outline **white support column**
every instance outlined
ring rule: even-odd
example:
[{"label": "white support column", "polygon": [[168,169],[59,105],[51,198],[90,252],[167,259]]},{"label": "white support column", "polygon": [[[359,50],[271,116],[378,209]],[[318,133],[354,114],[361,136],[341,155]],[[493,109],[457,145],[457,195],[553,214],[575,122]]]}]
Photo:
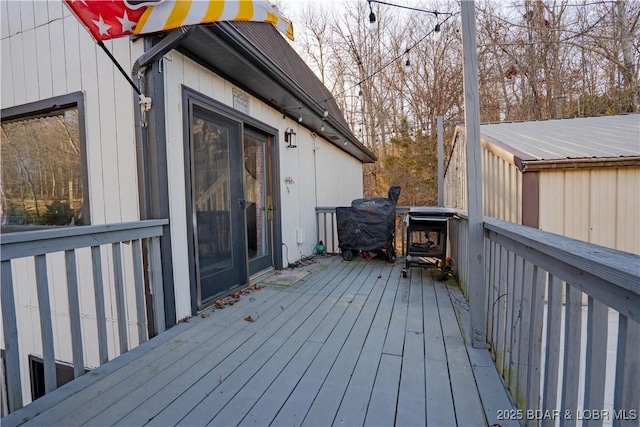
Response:
[{"label": "white support column", "polygon": [[443,116],[439,115],[437,118],[437,145],[438,167],[438,207],[444,207],[444,135]]},{"label": "white support column", "polygon": [[485,327],[485,298],[486,294],[484,272],[484,250],[482,174],[480,135],[480,126],[477,53],[476,31],[474,1],[462,0],[461,5],[462,32],[463,46],[465,115],[467,170],[468,220],[468,254],[470,314],[472,342],[473,347],[480,348],[486,348]]}]

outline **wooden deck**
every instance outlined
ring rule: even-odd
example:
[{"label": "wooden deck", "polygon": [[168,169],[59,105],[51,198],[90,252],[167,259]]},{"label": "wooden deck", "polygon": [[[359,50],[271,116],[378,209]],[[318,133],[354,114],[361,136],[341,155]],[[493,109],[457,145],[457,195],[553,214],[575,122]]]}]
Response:
[{"label": "wooden deck", "polygon": [[377,259],[368,262],[359,257],[349,263],[336,256],[327,256],[299,269],[311,272],[306,277],[289,286],[269,285],[242,297],[239,302],[224,309],[208,310],[2,419],[2,425],[91,425],[156,426],[179,425],[312,425],[440,426],[509,425],[498,418],[499,411],[512,408],[487,351],[467,347],[458,323],[465,324],[468,313],[465,300],[457,288],[438,281],[434,271],[413,268],[408,278],[401,278],[402,260],[393,264]]}]

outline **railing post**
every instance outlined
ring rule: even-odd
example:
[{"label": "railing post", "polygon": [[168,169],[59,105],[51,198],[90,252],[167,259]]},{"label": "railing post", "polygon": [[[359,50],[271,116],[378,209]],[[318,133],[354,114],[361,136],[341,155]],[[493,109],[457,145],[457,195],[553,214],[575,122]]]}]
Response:
[{"label": "railing post", "polygon": [[640,352],[637,351],[640,346],[640,325],[622,314],[619,314],[618,326],[619,324],[616,360],[616,370],[614,392],[614,413],[620,415],[613,418],[613,426],[616,427],[626,425],[631,425],[636,423],[640,412],[640,388],[638,387],[637,374],[640,369]]},{"label": "railing post", "polygon": [[57,388],[54,348],[50,300],[48,284],[46,255],[37,255],[35,258],[35,266],[38,304],[41,330],[43,359],[44,370],[45,392],[48,393]]},{"label": "railing post", "polygon": [[160,237],[154,237],[149,239],[148,249],[150,290],[151,290],[152,295],[155,333],[158,334],[162,332],[166,329],[163,287],[162,264],[160,244]]},{"label": "railing post", "polygon": [[141,240],[134,240],[132,243],[132,253],[134,272],[134,285],[138,331],[138,339],[139,345],[147,340],[147,327],[145,306],[144,285],[144,277],[142,263],[142,247]]},{"label": "railing post", "polygon": [[8,406],[9,412],[13,412],[23,406],[20,369],[17,323],[11,266],[11,260],[1,262],[1,300],[2,316],[5,350],[6,377],[8,397]]},{"label": "railing post", "polygon": [[81,326],[80,313],[80,305],[79,301],[76,259],[75,250],[67,250],[65,253],[67,285],[70,322],[72,349],[74,372],[75,379],[84,373],[84,363]]},{"label": "railing post", "polygon": [[[557,409],[558,385],[558,376],[560,361],[560,353],[561,331],[560,327],[547,327],[546,343],[544,357],[545,374],[544,377],[542,403],[541,409],[544,411],[552,411]],[[562,283],[558,278],[548,273],[548,298],[547,325],[560,325],[562,314]],[[544,427],[555,427],[555,421],[551,419],[546,419],[540,424]]]},{"label": "railing post", "polygon": [[92,268],[94,287],[94,296],[96,308],[97,329],[99,360],[100,364],[105,364],[108,360],[107,334],[106,329],[106,314],[104,296],[104,289],[102,273],[102,263],[100,246],[91,246],[92,264]]},{"label": "railing post", "polygon": [[478,85],[478,69],[475,16],[475,1],[461,1],[462,23],[464,91],[465,103],[465,114],[467,166],[468,226],[468,255],[469,281],[468,286],[469,292],[472,346],[476,348],[486,348],[485,311],[485,298],[486,292],[484,276],[484,247],[482,174],[480,136],[479,100]]},{"label": "railing post", "polygon": [[336,218],[335,209],[331,214],[331,231],[332,245],[334,249],[334,253],[338,253],[338,250],[339,246],[336,246],[335,239],[336,234],[335,231]]},{"label": "railing post", "polygon": [[437,118],[437,145],[438,167],[438,207],[444,207],[444,135],[443,116],[439,115]]},{"label": "railing post", "polygon": [[112,244],[114,278],[116,302],[116,307],[118,330],[119,335],[120,353],[124,353],[128,351],[128,337],[126,321],[126,313],[125,298],[126,300],[124,285],[122,263],[121,245],[120,241]]}]

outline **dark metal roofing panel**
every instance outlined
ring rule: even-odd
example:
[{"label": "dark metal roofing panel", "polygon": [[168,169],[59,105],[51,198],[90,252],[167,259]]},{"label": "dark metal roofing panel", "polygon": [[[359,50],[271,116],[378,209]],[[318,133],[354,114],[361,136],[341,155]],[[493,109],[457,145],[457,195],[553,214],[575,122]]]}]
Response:
[{"label": "dark metal roofing panel", "polygon": [[[365,163],[374,162],[378,158],[353,135],[341,111],[329,91],[288,43],[271,24],[256,22],[221,22],[208,26],[198,26],[179,46],[179,50],[276,109],[295,120],[302,114],[303,120],[301,125],[315,132],[337,147]],[[324,119],[323,114],[325,107],[330,114]],[[320,131],[324,124],[325,131]]]},{"label": "dark metal roofing panel", "polygon": [[[348,125],[341,111],[330,92],[291,46],[272,25],[259,23],[235,21],[228,23],[233,27],[277,66],[282,72],[288,76],[309,94],[317,103],[320,108],[326,108],[332,116],[348,129]],[[295,109],[297,105],[288,105],[289,109]]]},{"label": "dark metal roofing panel", "polygon": [[640,156],[640,114],[623,115],[539,121],[491,124],[481,125],[481,135],[489,137],[528,156],[525,160],[547,160],[593,158],[607,158]]}]

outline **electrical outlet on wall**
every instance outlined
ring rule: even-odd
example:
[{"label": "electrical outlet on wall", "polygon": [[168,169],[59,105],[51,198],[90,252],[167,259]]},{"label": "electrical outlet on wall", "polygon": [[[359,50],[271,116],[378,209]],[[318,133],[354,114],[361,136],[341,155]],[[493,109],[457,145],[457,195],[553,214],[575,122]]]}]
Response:
[{"label": "electrical outlet on wall", "polygon": [[296,236],[297,244],[303,244],[305,241],[304,230],[300,228],[296,229]]}]

